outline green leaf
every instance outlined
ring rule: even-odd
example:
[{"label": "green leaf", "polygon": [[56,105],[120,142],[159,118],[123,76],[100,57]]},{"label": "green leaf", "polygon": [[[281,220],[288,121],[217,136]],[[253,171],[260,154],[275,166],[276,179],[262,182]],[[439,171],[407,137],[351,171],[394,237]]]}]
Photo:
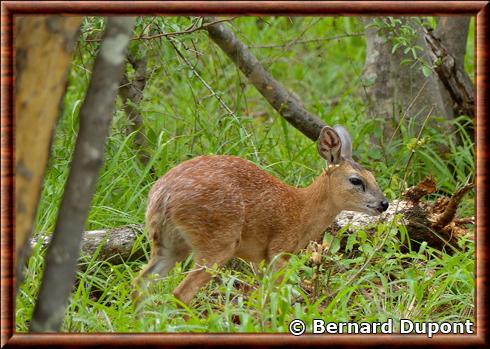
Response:
[{"label": "green leaf", "polygon": [[352,252],[353,247],[356,242],[356,234],[350,234],[347,240],[346,246],[345,250],[350,252],[351,250]]},{"label": "green leaf", "polygon": [[410,50],[412,53],[413,58],[416,59],[417,59],[417,55],[416,50],[413,46]]},{"label": "green leaf", "polygon": [[405,58],[407,59],[403,59],[400,63],[401,66],[409,64],[413,62],[413,59],[409,58]]},{"label": "green leaf", "polygon": [[330,251],[333,255],[334,254],[339,250],[340,246],[340,240],[338,238],[334,238],[331,243],[330,247]]},{"label": "green leaf", "polygon": [[399,46],[400,46],[401,43],[395,43],[392,48],[391,53],[394,54]]},{"label": "green leaf", "polygon": [[429,67],[424,65],[423,67],[422,65],[422,72],[425,77],[429,77],[431,75],[432,71]]},{"label": "green leaf", "polygon": [[369,255],[371,255],[373,252],[374,251],[372,246],[368,243],[364,243],[360,248],[360,250],[361,250],[365,253]]}]

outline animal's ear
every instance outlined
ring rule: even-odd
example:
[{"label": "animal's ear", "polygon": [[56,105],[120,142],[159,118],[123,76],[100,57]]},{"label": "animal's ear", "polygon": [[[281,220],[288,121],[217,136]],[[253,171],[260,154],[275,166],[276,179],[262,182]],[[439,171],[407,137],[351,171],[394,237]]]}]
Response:
[{"label": "animal's ear", "polygon": [[345,159],[352,159],[352,141],[350,136],[348,132],[343,126],[337,125],[334,128],[340,138],[341,142],[341,156]]},{"label": "animal's ear", "polygon": [[317,144],[318,151],[321,157],[328,161],[329,164],[338,164],[341,160],[341,139],[339,135],[336,130],[326,125],[321,131]]}]

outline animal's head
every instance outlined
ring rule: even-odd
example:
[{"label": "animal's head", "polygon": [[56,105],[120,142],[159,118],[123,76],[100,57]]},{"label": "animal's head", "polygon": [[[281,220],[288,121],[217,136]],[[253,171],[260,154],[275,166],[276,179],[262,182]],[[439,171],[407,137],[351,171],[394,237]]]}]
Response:
[{"label": "animal's head", "polygon": [[336,206],[345,210],[361,212],[373,215],[378,215],[387,210],[388,206],[388,202],[379,187],[372,173],[361,166],[352,159],[352,143],[350,135],[344,127],[340,126],[336,126],[333,128],[326,126],[321,131],[317,144],[320,155],[328,162],[327,173],[329,177],[330,188],[333,202]]}]

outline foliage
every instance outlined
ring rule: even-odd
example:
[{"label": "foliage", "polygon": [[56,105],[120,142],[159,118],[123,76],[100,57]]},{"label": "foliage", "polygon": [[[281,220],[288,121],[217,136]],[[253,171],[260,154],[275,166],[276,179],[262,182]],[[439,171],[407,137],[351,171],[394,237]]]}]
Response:
[{"label": "foliage", "polygon": [[[116,265],[96,260],[96,256],[83,256],[63,327],[63,331],[86,332],[170,331],[175,332],[284,332],[292,319],[322,318],[328,321],[382,321],[389,318],[440,321],[455,321],[474,318],[474,245],[471,238],[463,239],[458,251],[436,251],[423,244],[418,250],[400,250],[407,229],[396,222],[378,226],[374,237],[361,230],[348,236],[344,247],[340,242],[341,237],[324,236],[329,248],[318,267],[311,263],[311,253],[306,250],[292,256],[280,287],[275,286],[276,275],[267,271],[269,266],[263,266],[263,273],[255,273],[243,261],[233,261],[234,268],[221,268],[211,283],[201,291],[191,308],[181,308],[170,293],[193,265],[190,259],[176,266],[163,282],[157,283],[142,316],[135,315],[129,296],[131,281],[147,260]],[[200,25],[200,19],[180,17],[139,18],[131,50],[148,57],[149,77],[140,108],[152,158],[145,168],[137,159],[133,134],[126,136],[127,119],[119,102],[106,148],[106,158],[85,229],[104,229],[143,222],[147,192],[156,178],[150,169],[161,175],[183,160],[202,154],[232,154],[247,158],[290,185],[305,186],[321,171],[323,165],[312,142],[282,120],[201,30],[179,35],[165,35],[161,33],[183,32]],[[410,121],[401,121],[396,137],[384,139],[381,131],[383,120],[367,119],[359,90],[365,51],[362,22],[355,18],[263,18],[243,17],[232,21],[233,29],[274,76],[292,91],[296,92],[307,108],[330,124],[345,124],[352,135],[357,161],[372,170],[389,199],[397,198],[401,191],[430,174],[434,175],[441,190],[438,195],[452,192],[460,185],[474,176],[474,143],[462,126],[471,121],[462,117],[452,122],[462,142],[456,143],[448,136],[427,127],[419,138],[414,138]],[[88,17],[85,21],[70,73],[63,113],[57,127],[37,218],[36,232],[53,231],[77,130],[79,109],[87,86],[103,23],[100,18]],[[26,269],[26,275],[16,303],[17,331],[27,331],[43,268],[43,250],[37,245]],[[467,197],[461,209],[461,215],[474,215],[473,197]],[[191,66],[180,59],[170,41],[185,55]],[[145,235],[136,244],[150,253]],[[440,146],[447,148],[445,155],[439,155]],[[382,140],[381,145],[374,145],[372,139]],[[196,74],[210,85],[205,87]]]},{"label": "foliage", "polygon": [[417,66],[427,78],[431,74],[434,68],[440,62],[429,62],[423,54],[424,49],[423,48],[418,41],[418,33],[421,28],[430,28],[429,22],[420,17],[412,17],[406,20],[393,17],[387,17],[385,18],[376,18],[371,25],[376,28],[381,33],[385,39],[390,41],[392,49],[391,52],[394,54],[398,49],[402,50],[406,58],[401,61],[401,64],[411,64],[412,67]]},{"label": "foliage", "polygon": [[[409,64],[412,68],[417,67],[423,74],[426,77],[430,76],[436,67],[442,63],[438,60],[431,62],[424,53],[424,49],[418,39],[418,32],[425,29],[430,31],[437,27],[437,22],[434,17],[427,18],[423,17],[411,17],[404,19],[393,17],[382,17],[375,18],[371,24],[380,34],[384,39],[390,42],[393,54],[398,50],[402,50],[405,57],[400,64]],[[473,72],[474,68],[474,53],[473,49],[474,31],[474,19],[471,18],[465,60],[465,67],[469,72]],[[474,74],[469,74],[472,80]]]}]

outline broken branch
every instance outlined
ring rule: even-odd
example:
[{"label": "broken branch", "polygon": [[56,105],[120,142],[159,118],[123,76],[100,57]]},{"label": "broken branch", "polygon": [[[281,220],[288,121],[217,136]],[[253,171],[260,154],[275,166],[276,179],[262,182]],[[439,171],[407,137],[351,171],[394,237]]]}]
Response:
[{"label": "broken branch", "polygon": [[474,102],[475,100],[473,84],[464,69],[448,51],[444,46],[439,38],[434,35],[433,31],[424,28],[425,32],[425,39],[430,49],[429,52],[434,63],[434,70],[450,95],[453,101],[453,109],[457,115],[466,115],[474,118]]},{"label": "broken branch", "polygon": [[293,126],[313,141],[317,140],[321,130],[325,126],[325,122],[303,108],[296,97],[288,91],[266,71],[257,59],[250,51],[247,46],[240,41],[236,36],[221,23],[217,23],[212,17],[204,19],[209,23],[205,28],[208,32],[210,37],[228,56],[232,61],[242,72],[252,84],[265,98],[273,108]]}]

